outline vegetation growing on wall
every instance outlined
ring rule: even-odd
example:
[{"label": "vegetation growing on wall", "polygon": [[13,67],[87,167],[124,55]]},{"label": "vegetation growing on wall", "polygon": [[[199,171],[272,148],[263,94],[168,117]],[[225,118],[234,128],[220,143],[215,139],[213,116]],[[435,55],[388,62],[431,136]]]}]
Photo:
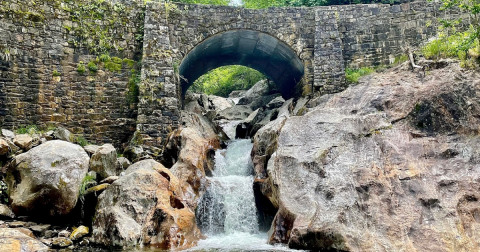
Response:
[{"label": "vegetation growing on wall", "polygon": [[234,90],[243,90],[248,89],[254,85],[257,82],[266,78],[264,75],[257,71],[244,66],[235,65],[233,66],[224,66],[210,71],[202,76],[193,83],[191,90],[195,92],[199,92],[226,97]]},{"label": "vegetation growing on wall", "polygon": [[438,38],[427,43],[421,50],[425,58],[435,60],[452,57],[461,59],[461,67],[473,68],[478,66],[480,62],[480,2],[477,0],[440,0],[443,4],[440,10],[447,10],[453,8],[458,8],[470,14],[470,26],[468,30],[463,32],[459,30],[455,27],[463,22],[460,19],[440,20],[442,24],[440,33],[438,34]]}]

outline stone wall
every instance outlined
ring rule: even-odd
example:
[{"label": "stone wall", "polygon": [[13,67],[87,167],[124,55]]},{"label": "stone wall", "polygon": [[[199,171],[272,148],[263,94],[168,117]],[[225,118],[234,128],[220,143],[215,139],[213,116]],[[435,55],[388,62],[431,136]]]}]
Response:
[{"label": "stone wall", "polygon": [[439,11],[440,4],[434,2],[418,1],[398,5],[378,4],[339,6],[330,7],[337,17],[338,28],[342,42],[343,55],[347,66],[354,68],[364,66],[387,65],[393,63],[397,57],[405,53],[401,47],[408,47],[417,48],[430,38],[436,35],[439,24],[438,18],[449,18],[468,17],[468,15],[462,14],[455,10]]},{"label": "stone wall", "polygon": [[[234,30],[251,30],[269,35],[288,46],[302,62],[304,67],[304,77],[295,88],[302,89],[304,95],[312,92],[316,95],[339,92],[346,88],[344,68],[390,64],[403,53],[402,46],[416,47],[428,38],[435,35],[440,17],[458,17],[459,13],[438,11],[439,4],[422,1],[389,6],[382,4],[338,6],[307,8],[274,8],[255,10],[223,6],[192,5],[166,3],[162,0],[150,2],[145,6],[142,0],[110,0],[105,2],[98,0],[61,1],[57,0],[31,1],[7,0],[0,3],[0,127],[13,129],[32,124],[44,127],[62,125],[96,143],[111,142],[117,144],[126,141],[136,129],[141,135],[140,142],[147,146],[161,147],[168,134],[180,125],[179,114],[181,107],[181,84],[178,68],[185,56],[195,47],[213,36]],[[99,70],[88,70],[91,62]]]},{"label": "stone wall", "polygon": [[[132,76],[131,70],[135,68],[135,61],[141,57],[141,42],[135,39],[136,35],[142,32],[139,27],[143,26],[143,18],[138,18],[142,11],[141,5],[131,2],[111,4],[107,2],[102,4],[98,1],[54,1],[7,0],[0,2],[0,127],[12,129],[34,124],[44,129],[50,126],[63,126],[95,143],[110,142],[117,144],[127,139],[135,129],[137,111],[134,99],[126,99],[129,94],[129,80]],[[96,61],[97,56],[108,52],[111,58],[108,62]],[[98,72],[90,71],[88,65],[92,61],[98,66]],[[81,60],[86,71],[82,73],[78,72]]]}]

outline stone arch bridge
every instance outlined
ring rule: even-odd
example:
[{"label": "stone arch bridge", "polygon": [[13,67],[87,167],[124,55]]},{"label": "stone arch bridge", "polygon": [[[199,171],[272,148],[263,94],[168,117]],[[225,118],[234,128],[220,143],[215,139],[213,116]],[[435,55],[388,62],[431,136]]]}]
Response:
[{"label": "stone arch bridge", "polygon": [[263,73],[274,81],[285,98],[296,97],[303,95],[331,93],[338,92],[346,88],[344,69],[348,67],[369,66],[393,63],[396,57],[402,55],[402,46],[416,46],[436,33],[437,19],[448,13],[438,11],[438,5],[424,1],[391,6],[382,4],[338,6],[307,8],[273,8],[258,10],[222,6],[195,5],[164,3],[147,3],[144,31],[144,47],[142,67],[142,84],[140,88],[140,102],[136,129],[142,134],[145,145],[161,145],[170,130],[179,124],[179,113],[186,90],[199,77],[210,70],[221,66],[235,64],[248,66]]}]

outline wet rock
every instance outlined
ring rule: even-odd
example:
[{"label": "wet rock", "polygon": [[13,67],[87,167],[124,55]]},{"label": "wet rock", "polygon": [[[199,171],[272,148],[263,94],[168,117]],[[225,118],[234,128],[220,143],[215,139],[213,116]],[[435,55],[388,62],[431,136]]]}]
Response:
[{"label": "wet rock", "polygon": [[47,238],[53,238],[58,236],[58,231],[54,230],[46,230],[44,235],[46,239]]},{"label": "wet rock", "polygon": [[7,141],[1,138],[0,139],[0,156],[1,156],[5,155],[9,153],[10,149],[9,145]]},{"label": "wet rock", "polygon": [[27,152],[16,156],[15,161],[16,166],[8,168],[6,179],[10,193],[12,211],[17,215],[41,216],[41,218],[65,215],[75,206],[79,193],[79,189],[83,179],[88,169],[89,157],[81,147],[64,141],[57,140],[53,140],[34,148]]},{"label": "wet rock", "polygon": [[28,150],[32,147],[33,138],[30,135],[26,134],[19,134],[21,135],[16,135],[14,139],[14,144],[21,148],[21,149]]},{"label": "wet rock", "polygon": [[80,246],[88,246],[90,243],[88,239],[87,238],[83,238],[79,243]]},{"label": "wet rock", "polygon": [[68,238],[71,234],[71,232],[67,230],[63,230],[58,233],[58,237]]},{"label": "wet rock", "polygon": [[110,144],[105,144],[100,146],[96,152],[92,156],[90,160],[90,169],[96,172],[102,179],[111,176],[116,176],[120,175],[121,171],[117,165],[116,160],[117,162],[117,153],[115,148]]},{"label": "wet rock", "polygon": [[72,232],[70,236],[70,240],[75,241],[79,240],[80,239],[89,234],[89,230],[88,227],[82,226],[80,226]]},{"label": "wet rock", "polygon": [[15,214],[13,212],[10,208],[11,207],[5,206],[7,205],[0,204],[0,219],[11,219],[15,218]]},{"label": "wet rock", "polygon": [[61,127],[58,128],[54,130],[54,134],[55,138],[61,140],[74,143],[73,142],[75,141],[75,137],[70,131],[65,128]]},{"label": "wet rock", "polygon": [[11,141],[13,141],[13,140],[15,137],[14,131],[13,133],[12,131],[5,129],[1,129],[1,133],[3,137]]},{"label": "wet rock", "polygon": [[[171,187],[171,182],[177,180],[171,172],[168,176],[163,175],[153,167],[137,168],[134,164],[127,169],[126,174],[113,183],[100,195],[92,233],[95,243],[110,246],[133,246],[141,243],[154,245],[161,248],[185,248],[194,245],[199,238],[200,233],[195,224],[195,217],[192,210],[182,203],[183,192]],[[142,161],[145,165],[148,162]]]},{"label": "wet rock", "polygon": [[[51,226],[49,224],[45,224],[43,225],[34,225],[29,227],[30,230],[37,236],[42,237],[40,236],[45,236],[46,232]],[[53,237],[52,235],[51,237]]]},{"label": "wet rock", "polygon": [[57,237],[59,238],[54,238],[51,243],[53,248],[66,248],[72,245],[73,245],[73,243],[70,239],[63,237]]},{"label": "wet rock", "polygon": [[41,242],[24,234],[18,230],[9,228],[0,228],[0,245],[1,243],[0,250],[2,252],[26,252],[43,251],[47,251],[49,248]]}]

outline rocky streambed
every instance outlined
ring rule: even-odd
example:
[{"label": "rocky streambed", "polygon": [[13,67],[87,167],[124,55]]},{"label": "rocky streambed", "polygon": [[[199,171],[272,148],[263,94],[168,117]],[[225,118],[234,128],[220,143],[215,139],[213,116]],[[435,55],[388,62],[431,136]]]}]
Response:
[{"label": "rocky streambed", "polygon": [[227,98],[187,93],[181,127],[171,133],[161,155],[157,156],[131,141],[119,157],[116,148],[110,145],[80,147],[73,143],[69,131],[62,129],[41,134],[23,135],[4,130],[0,139],[0,155],[3,163],[2,178],[8,188],[8,201],[0,206],[0,251],[38,251],[51,249],[90,250],[118,247],[130,251],[139,246],[161,249],[192,249],[206,237],[197,210],[210,186],[210,177],[215,174],[215,152],[227,146],[229,137],[252,138],[253,186],[259,230],[268,232],[263,243],[280,244],[295,249],[337,251],[479,251],[480,175],[480,116],[480,75],[477,71],[460,69],[456,62],[445,62],[425,75],[410,71],[406,64],[367,76],[341,93],[321,96],[284,100],[265,82],[260,82],[248,91],[236,92]]}]

